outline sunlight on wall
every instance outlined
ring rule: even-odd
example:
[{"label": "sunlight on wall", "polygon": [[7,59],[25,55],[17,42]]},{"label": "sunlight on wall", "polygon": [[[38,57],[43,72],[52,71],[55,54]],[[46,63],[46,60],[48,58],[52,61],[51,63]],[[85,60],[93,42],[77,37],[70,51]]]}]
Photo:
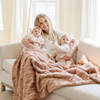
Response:
[{"label": "sunlight on wall", "polygon": [[2,13],[1,4],[1,0],[0,1],[0,30],[3,30],[3,26],[2,19]]},{"label": "sunlight on wall", "polygon": [[100,41],[100,0],[97,0],[97,15],[96,24],[97,22],[96,29],[96,34],[97,32],[96,40],[99,41]]},{"label": "sunlight on wall", "polygon": [[41,2],[37,2],[36,5],[36,15],[40,13],[44,13],[44,14],[48,15],[51,20],[54,27],[55,27],[55,3]]}]

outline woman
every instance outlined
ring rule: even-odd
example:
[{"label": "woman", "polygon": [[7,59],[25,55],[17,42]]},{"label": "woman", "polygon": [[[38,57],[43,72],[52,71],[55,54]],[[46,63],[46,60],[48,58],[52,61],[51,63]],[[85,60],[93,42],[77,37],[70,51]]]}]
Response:
[{"label": "woman", "polygon": [[[46,42],[51,41],[58,41],[59,44],[59,39],[60,39],[62,34],[65,34],[63,32],[57,31],[54,30],[52,25],[51,21],[47,15],[43,14],[38,14],[36,17],[34,24],[35,26],[39,26],[42,30],[43,31],[42,35]],[[64,57],[64,58],[66,61],[71,59],[72,56],[74,52],[78,47],[78,41],[73,38],[71,42],[73,43],[71,48],[66,54]],[[23,41],[22,39],[22,44],[29,48],[32,48],[33,46],[34,45],[28,42],[26,42],[28,41],[24,39]],[[48,45],[48,44],[49,43],[45,44]],[[49,49],[48,50],[49,52]]]}]

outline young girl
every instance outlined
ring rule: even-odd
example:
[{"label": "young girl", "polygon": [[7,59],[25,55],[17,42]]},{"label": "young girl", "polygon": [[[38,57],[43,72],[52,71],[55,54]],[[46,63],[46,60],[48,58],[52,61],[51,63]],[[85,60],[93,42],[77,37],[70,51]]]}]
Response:
[{"label": "young girl", "polygon": [[66,69],[70,68],[70,67],[73,62],[72,57],[71,60],[65,61],[64,57],[66,53],[70,50],[71,46],[71,38],[69,36],[63,35],[60,40],[60,44],[59,46],[57,42],[52,43],[55,44],[53,46],[53,50],[49,55],[51,59],[55,61],[60,62],[64,65],[64,69]]},{"label": "young girl", "polygon": [[[42,47],[40,46],[44,45],[44,39],[42,38],[41,31],[42,33],[41,28],[37,27],[34,27],[32,31],[30,28],[28,35],[27,33],[23,38],[24,39],[28,40],[26,41],[34,45],[35,46]],[[27,50],[25,49],[30,48],[23,45],[24,47],[22,51]]]}]

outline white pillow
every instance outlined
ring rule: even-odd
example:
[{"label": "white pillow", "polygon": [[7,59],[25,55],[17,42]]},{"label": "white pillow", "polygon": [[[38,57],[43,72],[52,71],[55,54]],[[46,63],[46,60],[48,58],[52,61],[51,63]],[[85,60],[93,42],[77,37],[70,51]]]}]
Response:
[{"label": "white pillow", "polygon": [[80,39],[79,42],[78,49],[77,53],[76,62],[77,63],[79,59],[80,59],[82,55],[86,55],[87,59],[94,64],[100,67],[100,43],[97,42],[93,40],[86,38],[82,39]]}]

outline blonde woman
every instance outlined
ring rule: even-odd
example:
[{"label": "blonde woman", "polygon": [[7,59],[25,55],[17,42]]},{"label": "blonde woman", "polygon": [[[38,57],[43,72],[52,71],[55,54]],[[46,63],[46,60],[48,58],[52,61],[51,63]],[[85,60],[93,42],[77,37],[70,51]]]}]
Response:
[{"label": "blonde woman", "polygon": [[[46,41],[44,45],[44,48],[48,50],[47,51],[46,53],[50,53],[51,51],[52,42],[54,41],[58,42],[59,45],[59,41],[62,35],[66,34],[71,36],[72,40],[71,38],[72,42],[71,40],[72,45],[71,49],[65,54],[64,58],[66,61],[70,60],[74,52],[78,47],[78,41],[76,39],[75,40],[71,34],[69,34],[59,31],[55,31],[52,25],[51,21],[47,15],[43,14],[38,14],[35,19],[34,24],[35,26],[39,26],[42,30],[42,35],[45,41]],[[26,41],[28,40],[24,39],[22,40],[22,44],[29,48],[29,47],[31,48],[34,46],[30,43]]]}]

